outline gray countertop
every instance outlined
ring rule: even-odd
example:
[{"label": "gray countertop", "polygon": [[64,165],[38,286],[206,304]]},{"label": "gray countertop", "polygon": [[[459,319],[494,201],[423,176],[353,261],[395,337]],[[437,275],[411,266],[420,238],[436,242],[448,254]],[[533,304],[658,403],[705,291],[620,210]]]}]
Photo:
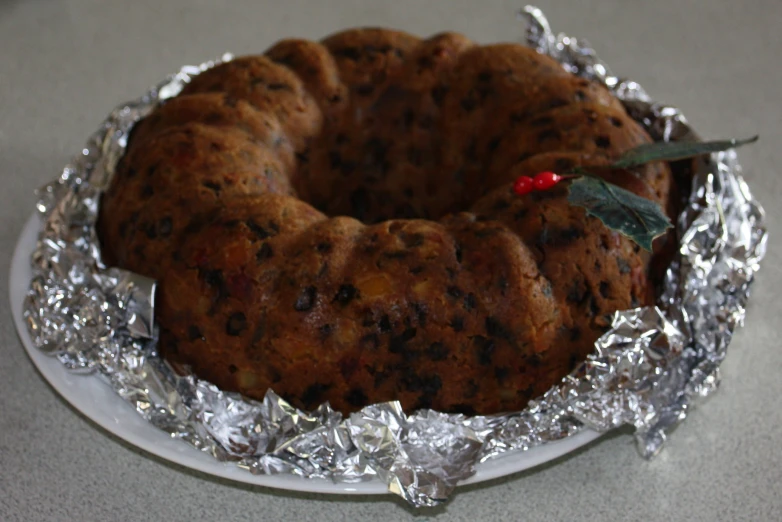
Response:
[{"label": "gray countertop", "polygon": [[[15,334],[7,298],[0,299],[0,520],[279,520],[283,519],[472,520],[782,520],[782,440],[780,411],[782,356],[776,331],[782,307],[777,293],[781,280],[779,231],[782,218],[777,201],[782,194],[777,155],[782,149],[779,54],[782,50],[782,3],[778,0],[657,0],[540,1],[555,30],[587,38],[616,73],[637,79],[656,99],[680,106],[703,136],[713,138],[761,134],[761,143],[740,152],[751,188],[766,206],[772,235],[768,256],[756,283],[745,326],[735,337],[723,369],[723,388],[672,434],[663,453],[650,463],[638,458],[630,432],[612,434],[571,455],[535,469],[479,485],[460,488],[447,505],[414,513],[395,497],[345,497],[287,492],[218,480],[150,456],[108,434],[65,403],[36,372]],[[205,0],[110,2],[94,0],[0,0],[0,216],[2,220],[0,273],[8,273],[11,254],[21,227],[32,211],[33,189],[53,178],[115,104],[134,97],[182,64],[202,62],[227,50],[237,54],[261,51],[286,35],[318,38],[339,29],[359,25],[391,26],[422,35],[456,29],[482,42],[519,40],[523,29],[513,17],[521,2],[413,1],[380,2],[356,0],[321,2],[299,0],[211,2]],[[0,279],[0,293],[7,296],[8,280]]]}]

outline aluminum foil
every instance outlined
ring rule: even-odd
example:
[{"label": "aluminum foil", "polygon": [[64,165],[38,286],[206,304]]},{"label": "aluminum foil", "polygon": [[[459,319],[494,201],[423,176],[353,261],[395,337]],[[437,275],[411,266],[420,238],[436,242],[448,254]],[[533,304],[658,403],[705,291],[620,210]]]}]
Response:
[{"label": "aluminum foil", "polygon": [[[59,359],[67,369],[100,376],[148,422],[222,461],[231,461],[254,474],[290,474],[349,482],[378,479],[414,506],[430,506],[445,501],[459,481],[474,475],[475,465],[511,451],[527,450],[590,429],[604,432],[623,425],[633,425],[641,456],[650,457],[659,452],[669,430],[684,419],[694,401],[718,389],[720,367],[735,328],[742,323],[753,277],[765,252],[766,234],[763,210],[751,195],[733,151],[713,155],[694,176],[691,197],[677,224],[681,239],[679,253],[669,269],[658,305],[615,313],[612,328],[596,342],[595,351],[580,367],[523,411],[505,415],[468,417],[423,410],[407,415],[396,401],[369,406],[345,419],[326,404],[311,412],[298,411],[270,390],[262,402],[248,400],[190,375],[180,377],[155,353],[154,280],[102,264],[95,228],[100,193],[107,185],[126,145],[129,129],[159,103],[177,94],[192,76],[215,64],[210,62],[197,67],[185,67],[136,100],[117,106],[58,179],[38,190],[37,208],[44,222],[32,260],[34,276],[23,308],[29,330],[38,348]],[[527,23],[527,44],[560,61],[570,72],[604,83],[658,141],[698,139],[679,110],[655,103],[637,83],[615,77],[583,41],[553,33],[539,8],[527,7],[520,15]]]}]

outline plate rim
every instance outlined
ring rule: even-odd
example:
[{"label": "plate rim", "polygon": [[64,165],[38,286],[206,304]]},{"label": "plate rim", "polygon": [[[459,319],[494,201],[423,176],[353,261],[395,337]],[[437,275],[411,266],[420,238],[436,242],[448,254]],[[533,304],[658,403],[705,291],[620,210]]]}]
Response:
[{"label": "plate rim", "polygon": [[[34,211],[21,229],[12,255],[9,272],[9,296],[12,314],[17,334],[26,353],[45,381],[74,409],[110,433],[135,447],[169,462],[216,477],[243,483],[291,491],[345,495],[377,495],[390,494],[387,485],[378,478],[356,483],[342,482],[319,478],[306,478],[293,475],[256,475],[230,462],[222,462],[180,440],[172,438],[146,421],[104,381],[99,376],[67,371],[56,358],[40,351],[30,337],[23,315],[22,309],[32,275],[30,259],[42,222],[38,213]],[[515,451],[477,464],[475,473],[469,478],[459,482],[457,487],[475,484],[521,472],[566,455],[599,438],[604,434],[587,428],[576,435],[524,451]],[[107,396],[119,417],[113,417],[101,411],[98,406],[78,395],[86,389],[96,393],[87,397]],[[142,433],[129,428],[135,425]]]}]

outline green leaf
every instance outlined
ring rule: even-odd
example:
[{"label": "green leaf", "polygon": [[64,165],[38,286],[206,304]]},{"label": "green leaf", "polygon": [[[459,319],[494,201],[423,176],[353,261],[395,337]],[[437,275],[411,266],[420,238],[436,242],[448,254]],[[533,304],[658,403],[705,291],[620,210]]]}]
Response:
[{"label": "green leaf", "polygon": [[595,177],[584,176],[572,182],[570,186],[568,200],[571,204],[583,207],[588,214],[601,220],[608,228],[617,231],[626,236],[648,251],[652,251],[652,243],[655,238],[663,234],[672,224],[661,208],[655,203]]},{"label": "green leaf", "polygon": [[727,150],[756,142],[760,136],[755,136],[742,140],[737,139],[705,142],[660,142],[641,145],[625,153],[615,162],[610,166],[614,168],[629,168],[639,166],[654,161],[674,161]]}]

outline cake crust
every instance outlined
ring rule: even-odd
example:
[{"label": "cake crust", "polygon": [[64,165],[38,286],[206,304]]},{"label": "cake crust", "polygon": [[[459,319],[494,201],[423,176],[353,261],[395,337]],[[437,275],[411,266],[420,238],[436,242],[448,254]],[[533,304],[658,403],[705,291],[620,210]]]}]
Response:
[{"label": "cake crust", "polygon": [[672,177],[667,164],[657,163],[626,172],[603,168],[624,151],[652,140],[604,87],[569,74],[555,61],[518,44],[478,45],[458,33],[442,33],[423,40],[403,32],[372,28],[343,31],[318,42],[284,39],[262,55],[241,57],[207,70],[136,125],[112,183],[102,200],[98,228],[105,259],[113,264],[156,278],[161,286],[156,306],[162,355],[177,368],[186,367],[225,390],[261,400],[269,387],[299,408],[313,409],[323,402],[346,414],[372,403],[399,400],[407,411],[423,407],[449,412],[487,414],[520,410],[567,374],[593,350],[595,340],[606,331],[614,311],[654,303],[653,256],[567,202],[567,180],[547,191],[516,196],[511,185],[518,176],[588,166],[603,178],[672,211]]}]

